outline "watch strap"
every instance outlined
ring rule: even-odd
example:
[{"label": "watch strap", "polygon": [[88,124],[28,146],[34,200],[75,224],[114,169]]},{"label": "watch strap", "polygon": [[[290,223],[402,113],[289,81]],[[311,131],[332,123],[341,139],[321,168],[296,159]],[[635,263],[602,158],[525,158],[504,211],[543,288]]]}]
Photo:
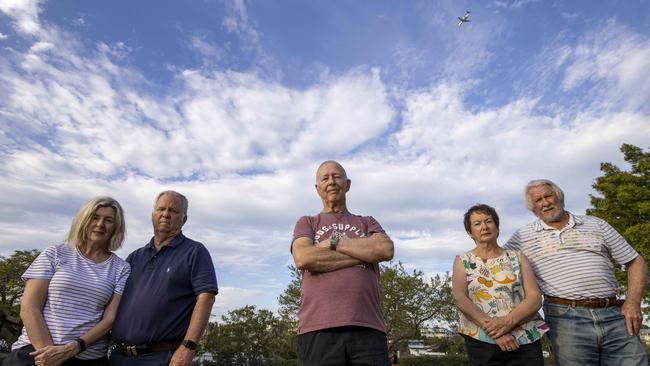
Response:
[{"label": "watch strap", "polygon": [[84,352],[86,349],[86,345],[84,340],[80,338],[76,338],[75,340],[79,345],[80,349],[78,353],[78,354]]},{"label": "watch strap", "polygon": [[197,349],[197,343],[191,340],[187,339],[186,339],[181,342],[181,345],[193,351]]},{"label": "watch strap", "polygon": [[334,251],[338,250],[337,249],[338,244],[340,239],[338,236],[332,236],[330,239],[330,249]]}]

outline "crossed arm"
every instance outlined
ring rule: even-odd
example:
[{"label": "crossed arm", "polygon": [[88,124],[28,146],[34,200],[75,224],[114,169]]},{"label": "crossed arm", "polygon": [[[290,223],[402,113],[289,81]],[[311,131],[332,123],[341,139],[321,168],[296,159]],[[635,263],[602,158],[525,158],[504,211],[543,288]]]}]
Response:
[{"label": "crossed arm", "polygon": [[487,334],[495,340],[502,350],[513,350],[519,347],[519,343],[508,333],[516,326],[535,314],[541,306],[541,294],[531,267],[526,257],[521,253],[519,254],[521,273],[525,295],[524,300],[513,310],[508,314],[502,317],[491,317],[482,311],[482,309],[472,301],[469,297],[465,270],[461,259],[457,256],[454,262],[452,280],[453,296],[457,307],[462,312],[476,324],[485,330]]},{"label": "crossed arm", "polygon": [[[49,280],[41,279],[29,279],[26,283],[22,301],[20,314],[29,338],[35,349],[30,355],[37,361],[42,361],[42,365],[58,365],[71,358],[80,351],[80,346],[75,340],[62,345],[54,345],[48,328],[43,317],[43,309],[48,293]],[[104,311],[102,319],[93,327],[80,337],[88,347],[92,345],[105,335],[111,327],[116,315],[121,296],[114,293]]]},{"label": "crossed arm", "polygon": [[315,244],[310,237],[297,237],[292,244],[292,254],[297,268],[301,270],[308,270],[312,272],[328,272],[343,268],[349,267],[363,263],[377,263],[392,259],[394,254],[394,248],[392,240],[385,233],[374,233],[368,237],[351,239],[345,238],[340,240],[336,251],[330,250],[330,240],[327,239]]}]

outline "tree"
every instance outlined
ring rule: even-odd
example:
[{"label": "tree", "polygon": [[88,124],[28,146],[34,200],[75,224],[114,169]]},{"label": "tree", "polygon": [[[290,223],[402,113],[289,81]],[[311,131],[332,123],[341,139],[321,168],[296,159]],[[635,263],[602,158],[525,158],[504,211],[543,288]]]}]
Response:
[{"label": "tree", "polygon": [[290,269],[291,281],[283,293],[278,298],[279,306],[279,313],[284,319],[297,320],[297,316],[300,304],[300,295],[301,273],[294,265],[290,265],[286,268]]},{"label": "tree", "polygon": [[271,311],[264,309],[257,310],[255,306],[249,305],[232,311],[222,316],[222,322],[209,324],[205,337],[204,350],[212,353],[217,365],[225,366],[251,366],[266,365],[270,360],[287,359],[296,359],[295,350],[297,346],[291,338],[291,326],[274,315]]},{"label": "tree", "polygon": [[14,252],[11,256],[7,258],[0,256],[0,351],[7,351],[9,346],[18,338],[22,324],[19,317],[19,304],[24,288],[24,281],[20,278],[28,267],[39,254],[39,250],[19,250]]},{"label": "tree", "polygon": [[[604,175],[597,178],[592,186],[601,196],[590,195],[592,208],[587,210],[587,214],[602,218],[614,227],[618,232],[622,234],[632,247],[646,259],[650,259],[650,152],[644,152],[641,148],[628,144],[623,144],[620,149],[624,156],[625,161],[631,166],[629,171],[625,171],[611,163],[606,162],[601,164],[600,168]],[[626,273],[617,269],[616,274],[623,293],[627,285],[627,278]],[[647,288],[644,298],[644,304],[650,303],[650,292]],[[643,310],[646,314],[650,313],[650,307],[646,306]]]},{"label": "tree", "polygon": [[425,344],[429,346],[432,351],[445,353],[446,355],[463,356],[467,354],[464,338],[458,334],[454,334],[449,337],[425,337]]},{"label": "tree", "polygon": [[39,250],[16,250],[11,256],[7,258],[0,256],[0,308],[11,311],[16,315],[18,314],[16,309],[18,305],[24,289],[24,282],[21,277],[28,267],[40,253]]},{"label": "tree", "polygon": [[[380,280],[382,309],[387,325],[387,335],[390,343],[389,348],[394,349],[406,339],[420,338],[420,329],[424,324],[433,320],[448,323],[455,322],[456,314],[452,299],[451,288],[451,279],[449,275],[443,277],[437,276],[426,279],[422,271],[407,272],[401,263],[390,264],[380,266],[381,274]],[[280,307],[279,312],[292,319],[296,319],[300,301],[300,272],[294,266],[290,266],[292,280],[279,299]]]},{"label": "tree", "polygon": [[388,265],[382,266],[381,281],[382,310],[387,324],[387,333],[390,349],[397,349],[405,340],[421,338],[420,328],[427,322],[436,321],[448,324],[455,322],[456,316],[456,311],[453,304],[451,288],[451,279],[448,274],[443,277],[437,275],[431,278],[425,278],[423,272],[418,270],[407,272],[400,261],[394,265],[391,261]]}]

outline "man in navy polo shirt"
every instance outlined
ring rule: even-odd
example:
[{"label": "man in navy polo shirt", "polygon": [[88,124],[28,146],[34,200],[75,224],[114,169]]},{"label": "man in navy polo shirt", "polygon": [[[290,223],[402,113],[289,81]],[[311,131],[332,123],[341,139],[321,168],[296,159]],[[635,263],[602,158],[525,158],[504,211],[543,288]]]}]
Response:
[{"label": "man in navy polo shirt", "polygon": [[124,291],[112,332],[113,339],[118,346],[111,353],[110,365],[191,365],[196,346],[206,327],[218,288],[214,268],[209,252],[203,245],[184,236],[181,230],[187,219],[188,200],[182,194],[172,191],[164,191],[157,196],[152,214],[154,236],[148,244],[130,254],[127,259],[132,270]]}]

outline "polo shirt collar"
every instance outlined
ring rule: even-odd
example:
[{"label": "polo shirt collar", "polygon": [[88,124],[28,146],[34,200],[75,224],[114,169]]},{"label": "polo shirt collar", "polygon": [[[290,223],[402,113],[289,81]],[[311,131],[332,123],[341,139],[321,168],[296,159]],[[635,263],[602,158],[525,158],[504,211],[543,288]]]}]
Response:
[{"label": "polo shirt collar", "polygon": [[[173,238],[170,243],[165,246],[173,247],[176,247],[180,245],[185,239],[184,235],[181,230],[178,235]],[[152,237],[149,242],[145,247],[149,249],[155,249],[154,241],[155,237]]]},{"label": "polo shirt collar", "polygon": [[[569,216],[569,220],[566,226],[571,228],[577,225],[579,225],[583,224],[583,220],[577,217],[568,211],[566,211]],[[535,231],[540,232],[538,231],[547,230],[558,230],[546,224],[543,220],[539,219],[535,222]]]}]

